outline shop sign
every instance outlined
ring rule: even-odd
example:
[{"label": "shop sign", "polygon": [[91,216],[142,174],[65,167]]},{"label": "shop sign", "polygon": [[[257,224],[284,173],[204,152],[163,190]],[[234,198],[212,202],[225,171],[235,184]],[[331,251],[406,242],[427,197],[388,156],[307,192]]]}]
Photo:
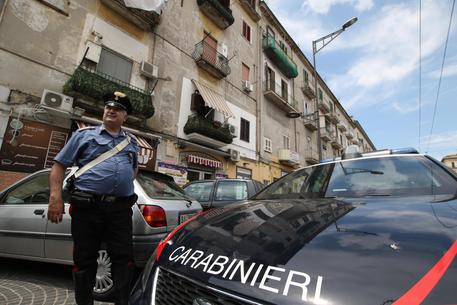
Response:
[{"label": "shop sign", "polygon": [[215,160],[194,155],[190,154],[187,157],[187,162],[190,163],[201,165],[209,167],[217,168],[221,168],[223,167],[222,162]]},{"label": "shop sign", "polygon": [[31,173],[44,168],[52,167],[53,159],[64,146],[67,140],[70,130],[62,128],[28,120],[19,120],[10,116],[3,140],[2,146],[0,150],[0,170]]},{"label": "shop sign", "polygon": [[164,162],[158,162],[158,172],[166,174],[172,176],[174,180],[179,186],[184,186],[187,182],[187,168],[183,166],[168,163]]}]

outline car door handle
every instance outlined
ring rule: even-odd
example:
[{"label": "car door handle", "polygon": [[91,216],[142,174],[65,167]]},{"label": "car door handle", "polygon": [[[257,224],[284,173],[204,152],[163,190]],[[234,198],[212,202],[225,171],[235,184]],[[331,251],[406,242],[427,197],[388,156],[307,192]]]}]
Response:
[{"label": "car door handle", "polygon": [[34,210],[34,214],[37,215],[43,215],[45,211],[44,209],[36,209],[38,210]]}]

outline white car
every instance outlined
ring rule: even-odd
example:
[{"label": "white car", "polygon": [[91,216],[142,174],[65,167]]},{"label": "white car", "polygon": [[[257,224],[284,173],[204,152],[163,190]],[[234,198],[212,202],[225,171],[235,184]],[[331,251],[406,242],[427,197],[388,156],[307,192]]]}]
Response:
[{"label": "white car", "polygon": [[[68,193],[64,190],[65,212],[62,223],[52,224],[47,218],[47,213],[49,194],[49,179],[50,169],[45,169],[32,174],[0,192],[0,256],[5,257],[72,265],[73,242],[71,236],[68,197]],[[181,223],[202,210],[201,204],[187,196],[181,188],[175,184],[171,177],[160,173],[140,170],[134,183],[135,192],[138,196],[137,203],[132,206],[133,212],[133,237],[134,259],[137,267],[142,267],[154,251],[160,240]],[[97,279],[94,289],[94,298],[101,301],[112,299],[111,261],[105,249],[99,251]],[[68,169],[67,176],[68,178],[77,168]]]}]

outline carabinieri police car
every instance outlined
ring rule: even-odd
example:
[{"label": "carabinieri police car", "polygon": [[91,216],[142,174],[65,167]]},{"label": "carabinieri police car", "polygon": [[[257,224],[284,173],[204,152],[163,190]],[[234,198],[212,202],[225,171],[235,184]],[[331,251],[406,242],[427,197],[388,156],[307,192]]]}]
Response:
[{"label": "carabinieri police car", "polygon": [[132,291],[130,305],[233,305],[256,304],[306,305],[315,304],[342,305],[448,305],[457,303],[457,176],[440,162],[411,149],[381,151],[364,154],[345,154],[343,158],[300,169],[287,175],[266,188],[246,203],[237,204],[204,212],[178,227],[161,242]]}]

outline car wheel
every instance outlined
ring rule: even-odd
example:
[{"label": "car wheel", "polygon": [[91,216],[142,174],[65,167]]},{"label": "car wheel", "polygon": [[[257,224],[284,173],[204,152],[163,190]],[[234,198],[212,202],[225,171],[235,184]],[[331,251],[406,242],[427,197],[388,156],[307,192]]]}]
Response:
[{"label": "car wheel", "polygon": [[106,250],[100,250],[99,255],[97,261],[98,265],[95,284],[93,291],[93,296],[95,300],[102,301],[109,301],[113,299],[113,293],[114,293],[112,276],[111,267],[111,260]]}]

